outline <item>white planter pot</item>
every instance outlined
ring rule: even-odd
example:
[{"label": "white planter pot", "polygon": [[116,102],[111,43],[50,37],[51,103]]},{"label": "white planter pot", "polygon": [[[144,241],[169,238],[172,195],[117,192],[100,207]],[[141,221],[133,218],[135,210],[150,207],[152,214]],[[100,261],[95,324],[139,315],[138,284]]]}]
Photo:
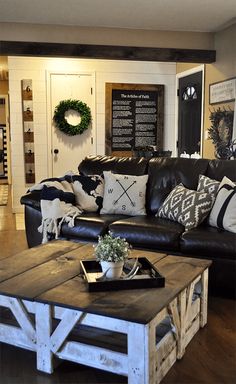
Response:
[{"label": "white planter pot", "polygon": [[107,270],[106,277],[106,278],[111,279],[119,279],[121,276],[123,270],[124,262],[125,261],[114,262],[102,261],[100,262],[102,269],[102,270],[104,274]]}]

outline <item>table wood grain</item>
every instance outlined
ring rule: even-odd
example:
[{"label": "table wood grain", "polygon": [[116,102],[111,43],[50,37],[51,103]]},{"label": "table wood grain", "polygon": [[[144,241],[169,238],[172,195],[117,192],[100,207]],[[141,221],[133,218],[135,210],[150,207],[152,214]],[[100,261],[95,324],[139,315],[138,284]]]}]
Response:
[{"label": "table wood grain", "polygon": [[80,260],[94,258],[94,249],[92,244],[86,244],[57,240],[32,248],[0,261],[0,294],[63,306],[80,310],[84,312],[93,313],[138,323],[146,324],[199,275],[210,266],[212,261],[187,257],[173,256],[162,253],[139,250],[132,250],[132,257],[147,257],[166,279],[165,288],[157,288],[99,292],[88,292],[86,284],[80,273]]}]

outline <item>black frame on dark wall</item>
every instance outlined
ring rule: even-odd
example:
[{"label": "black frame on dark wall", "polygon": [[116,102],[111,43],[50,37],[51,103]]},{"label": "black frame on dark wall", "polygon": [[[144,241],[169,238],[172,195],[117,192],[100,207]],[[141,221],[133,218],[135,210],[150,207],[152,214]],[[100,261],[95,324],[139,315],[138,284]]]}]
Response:
[{"label": "black frame on dark wall", "polygon": [[[105,143],[105,153],[108,155],[112,154],[115,155],[122,153],[124,155],[130,156],[139,145],[145,146],[152,145],[156,146],[159,150],[163,150],[164,101],[164,85],[156,84],[142,84],[120,83],[106,83],[105,92],[105,128],[106,136]],[[146,126],[148,134],[142,135],[142,129]],[[142,115],[141,121],[137,120],[141,113]],[[136,144],[140,139],[142,144]],[[123,107],[124,103],[127,106]],[[144,112],[146,109],[146,115]]]},{"label": "black frame on dark wall", "polygon": [[0,55],[40,56],[55,57],[69,57],[86,58],[103,59],[126,60],[149,61],[172,62],[199,63],[213,63],[216,59],[216,51],[214,50],[193,49],[171,48],[137,47],[130,46],[102,45],[77,44],[67,43],[30,42],[14,41],[0,41]]}]

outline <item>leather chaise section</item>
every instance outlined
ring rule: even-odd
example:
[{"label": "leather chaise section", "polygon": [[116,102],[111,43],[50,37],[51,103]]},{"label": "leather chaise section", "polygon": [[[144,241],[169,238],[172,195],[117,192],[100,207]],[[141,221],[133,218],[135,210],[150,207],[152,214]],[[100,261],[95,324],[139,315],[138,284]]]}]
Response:
[{"label": "leather chaise section", "polygon": [[236,234],[230,232],[203,225],[188,232],[184,232],[181,238],[180,249],[182,254],[191,257],[211,259],[213,262],[210,268],[209,275],[209,292],[214,295],[225,296],[232,298],[236,298],[236,286],[235,282],[236,276]]},{"label": "leather chaise section", "polygon": [[211,257],[225,259],[229,259],[236,260],[236,233],[234,233],[208,226],[203,226],[203,225],[186,232],[184,232],[181,238],[180,247],[181,252],[190,254],[203,255],[209,255],[209,259]]}]

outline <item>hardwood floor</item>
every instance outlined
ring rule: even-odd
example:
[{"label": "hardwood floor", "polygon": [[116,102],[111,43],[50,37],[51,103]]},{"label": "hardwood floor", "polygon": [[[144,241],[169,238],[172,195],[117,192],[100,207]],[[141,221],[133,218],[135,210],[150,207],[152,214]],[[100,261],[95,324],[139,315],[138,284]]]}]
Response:
[{"label": "hardwood floor", "polygon": [[[24,231],[16,231],[15,216],[11,212],[11,197],[9,193],[8,206],[0,206],[0,259],[7,257],[13,254],[21,251],[27,248],[27,244]],[[10,191],[10,186],[9,189]]]},{"label": "hardwood floor", "polygon": [[[236,384],[236,301],[211,297],[209,299],[209,308],[208,323],[206,327],[198,332],[188,346],[185,354],[182,360],[177,362],[171,369],[161,383],[166,384]],[[83,384],[112,383],[119,384],[128,382],[126,378],[83,366],[67,362],[63,362],[57,367],[52,375],[48,375],[38,372],[35,367],[35,362],[36,358],[35,353],[31,352],[4,344],[0,344],[0,384],[74,384],[79,383]],[[14,216],[11,212],[11,202],[9,198],[8,206],[4,207],[0,205],[0,259],[2,259],[27,248],[26,240],[24,231],[17,231],[16,229]]]}]

